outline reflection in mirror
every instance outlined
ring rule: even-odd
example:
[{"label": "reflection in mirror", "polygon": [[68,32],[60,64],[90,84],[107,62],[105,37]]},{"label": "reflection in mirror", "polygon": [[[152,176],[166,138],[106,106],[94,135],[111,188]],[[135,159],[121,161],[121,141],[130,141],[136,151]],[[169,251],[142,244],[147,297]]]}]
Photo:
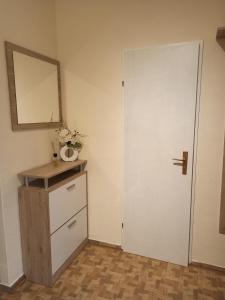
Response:
[{"label": "reflection in mirror", "polygon": [[57,78],[57,67],[54,65],[17,52],[13,52],[14,67],[15,79],[17,103],[18,123],[31,123],[50,122],[54,121],[58,123],[59,119],[58,99]]},{"label": "reflection in mirror", "polygon": [[16,45],[6,42],[6,52],[8,75],[10,97],[11,109],[12,126],[14,130],[38,128],[57,127],[62,126],[62,115],[60,91],[60,80],[59,62],[57,61]]}]

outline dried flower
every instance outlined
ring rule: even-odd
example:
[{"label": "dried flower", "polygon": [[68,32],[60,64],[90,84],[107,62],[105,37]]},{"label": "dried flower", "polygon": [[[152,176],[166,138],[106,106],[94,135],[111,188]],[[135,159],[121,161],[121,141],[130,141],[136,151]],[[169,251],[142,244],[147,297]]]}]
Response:
[{"label": "dried flower", "polygon": [[58,140],[61,145],[63,145],[67,144],[69,146],[67,147],[72,147],[77,150],[79,151],[82,149],[83,145],[82,141],[80,140],[85,136],[82,134],[80,134],[80,132],[76,130],[71,130],[68,128],[64,127],[56,130]]}]

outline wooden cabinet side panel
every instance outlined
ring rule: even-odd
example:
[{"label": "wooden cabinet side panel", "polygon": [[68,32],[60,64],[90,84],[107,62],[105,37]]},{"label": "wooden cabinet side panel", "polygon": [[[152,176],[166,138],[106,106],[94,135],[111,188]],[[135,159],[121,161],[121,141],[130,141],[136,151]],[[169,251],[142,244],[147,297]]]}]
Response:
[{"label": "wooden cabinet side panel", "polygon": [[222,180],[221,197],[220,214],[220,219],[219,232],[223,234],[225,234],[225,140],[224,143],[224,149],[223,166]]},{"label": "wooden cabinet side panel", "polygon": [[51,253],[50,240],[49,217],[48,192],[37,190],[24,187],[19,188],[19,202],[20,222],[21,236],[23,259],[24,272],[28,280],[47,285],[51,285]]}]

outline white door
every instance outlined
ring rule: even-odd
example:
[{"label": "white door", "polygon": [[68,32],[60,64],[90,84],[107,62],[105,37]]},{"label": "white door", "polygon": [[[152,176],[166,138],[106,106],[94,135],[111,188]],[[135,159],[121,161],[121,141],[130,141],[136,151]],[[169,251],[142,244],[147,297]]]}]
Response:
[{"label": "white door", "polygon": [[[200,46],[196,41],[192,43],[171,45],[146,49],[127,50],[125,54],[125,144],[124,157],[125,161],[124,170],[124,222],[122,238],[122,246],[125,251],[182,265],[188,265],[191,200],[194,141],[196,112],[199,52]],[[187,170],[186,175],[182,173],[183,167],[179,165],[186,162],[173,160],[173,158],[183,159],[183,152],[188,152]]]}]

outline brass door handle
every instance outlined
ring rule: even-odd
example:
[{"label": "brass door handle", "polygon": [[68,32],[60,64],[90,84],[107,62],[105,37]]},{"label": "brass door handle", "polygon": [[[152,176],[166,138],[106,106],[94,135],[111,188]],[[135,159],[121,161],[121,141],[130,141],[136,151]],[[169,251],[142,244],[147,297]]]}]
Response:
[{"label": "brass door handle", "polygon": [[182,174],[185,175],[187,174],[188,157],[188,153],[187,151],[183,151],[183,159],[179,159],[175,158],[171,159],[175,161],[173,164],[178,166],[182,166]]}]

